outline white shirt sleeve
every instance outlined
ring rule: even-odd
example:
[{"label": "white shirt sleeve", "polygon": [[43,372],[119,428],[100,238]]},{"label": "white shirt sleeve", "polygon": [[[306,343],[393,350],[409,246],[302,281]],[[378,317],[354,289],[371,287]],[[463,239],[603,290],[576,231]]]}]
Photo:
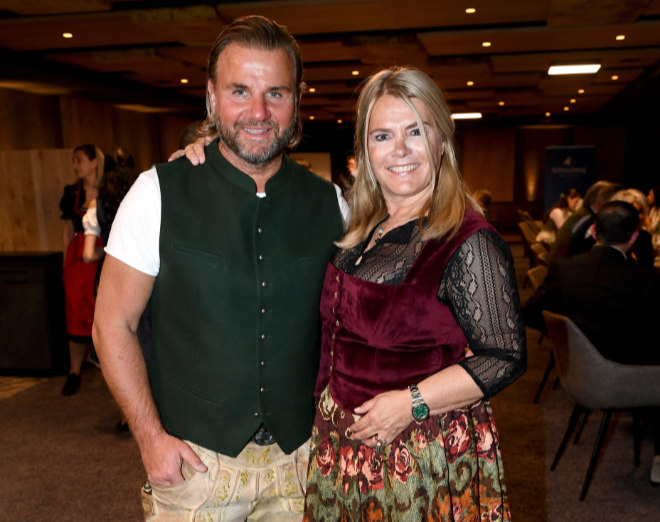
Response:
[{"label": "white shirt sleeve", "polygon": [[98,223],[96,207],[88,208],[82,219],[82,223],[84,231],[84,235],[93,235],[99,237],[101,234],[100,226]]},{"label": "white shirt sleeve", "polygon": [[349,206],[342,194],[341,188],[337,184],[333,183],[335,190],[337,194],[338,202],[343,221],[344,225],[344,230],[346,230],[350,216],[350,211]]},{"label": "white shirt sleeve", "polygon": [[110,236],[105,251],[117,259],[142,272],[154,276],[158,275],[160,266],[159,249],[159,239],[161,219],[161,198],[157,170],[153,167],[140,175],[122,201],[112,224]]}]

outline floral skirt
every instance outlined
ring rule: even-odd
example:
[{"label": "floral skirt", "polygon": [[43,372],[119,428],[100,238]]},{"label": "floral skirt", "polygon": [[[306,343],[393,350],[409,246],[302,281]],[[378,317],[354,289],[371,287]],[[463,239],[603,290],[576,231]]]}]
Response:
[{"label": "floral skirt", "polygon": [[414,422],[393,441],[379,452],[345,436],[345,430],[359,418],[337,405],[326,388],[319,400],[312,434],[304,522],[363,521],[503,521],[511,519],[504,482],[497,430],[489,401],[482,400],[470,406],[432,417],[420,423]]}]

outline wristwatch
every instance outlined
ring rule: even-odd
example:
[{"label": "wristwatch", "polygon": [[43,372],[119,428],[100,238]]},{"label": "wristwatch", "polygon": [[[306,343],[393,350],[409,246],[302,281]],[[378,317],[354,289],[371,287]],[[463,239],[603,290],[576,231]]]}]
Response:
[{"label": "wristwatch", "polygon": [[412,415],[416,421],[421,421],[426,420],[429,416],[430,412],[428,407],[418,389],[417,384],[410,384],[409,389],[411,393],[412,399]]}]

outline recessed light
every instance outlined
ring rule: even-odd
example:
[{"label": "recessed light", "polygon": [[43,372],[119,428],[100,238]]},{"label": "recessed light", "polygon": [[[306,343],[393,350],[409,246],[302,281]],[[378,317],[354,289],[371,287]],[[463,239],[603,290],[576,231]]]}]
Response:
[{"label": "recessed light", "polygon": [[69,32],[64,32],[63,34],[62,32],[62,37],[66,39],[70,39],[73,38],[73,34]]},{"label": "recessed light", "polygon": [[316,91],[316,89],[312,87],[310,88],[309,88],[308,92],[313,93],[317,92]]},{"label": "recessed light", "polygon": [[545,117],[550,117],[551,115],[551,113],[550,112],[546,112],[545,115]]},{"label": "recessed light", "polygon": [[470,87],[474,85],[474,81],[468,81],[467,80],[466,85]]},{"label": "recessed light", "polygon": [[617,34],[616,39],[617,41],[621,41],[625,40],[626,36],[622,34],[618,35]]},{"label": "recessed light", "polygon": [[578,89],[578,94],[584,94],[585,92],[585,90],[583,89]]},{"label": "recessed light", "polygon": [[357,70],[354,70],[350,73],[354,76],[356,76],[360,74],[361,73]]},{"label": "recessed light", "polygon": [[314,115],[310,115],[309,118],[310,120],[314,120],[315,118],[315,116]]},{"label": "recessed light", "polygon": [[482,46],[485,47],[491,47],[492,43],[488,41],[484,41],[483,43],[482,41]]},{"label": "recessed light", "polygon": [[611,78],[611,80],[616,81],[620,78],[619,77],[618,75],[612,75]]},{"label": "recessed light", "polygon": [[342,124],[343,122],[343,120],[342,119],[338,119],[337,122],[338,124]]},{"label": "recessed light", "polygon": [[601,68],[600,64],[590,63],[583,64],[561,65],[551,66],[548,70],[548,75],[560,75],[583,74],[593,74],[597,72]]},{"label": "recessed light", "polygon": [[571,109],[567,106],[564,106],[563,110],[565,111],[569,111]]},{"label": "recessed light", "polygon": [[482,113],[478,112],[467,112],[463,113],[454,113],[451,115],[453,119],[478,119],[482,118]]},{"label": "recessed light", "polygon": [[571,98],[573,99],[570,99],[570,103],[572,104],[576,103],[576,99],[575,98]]},{"label": "recessed light", "polygon": [[505,102],[503,101],[499,101],[498,104],[500,106],[504,106],[505,104]]},{"label": "recessed light", "polygon": [[180,81],[181,84],[186,84],[190,81],[186,78],[181,78]]},{"label": "recessed light", "polygon": [[468,14],[474,14],[476,11],[476,9],[471,7],[470,8],[466,8],[465,12]]}]

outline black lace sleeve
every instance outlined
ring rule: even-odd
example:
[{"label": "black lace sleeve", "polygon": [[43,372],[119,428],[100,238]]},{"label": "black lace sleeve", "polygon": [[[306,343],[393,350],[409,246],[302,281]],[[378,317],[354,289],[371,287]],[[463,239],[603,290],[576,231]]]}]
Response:
[{"label": "black lace sleeve", "polygon": [[487,398],[498,392],[523,374],[526,367],[526,334],[522,317],[513,259],[508,245],[496,234],[488,230],[480,230],[465,241],[452,256],[445,270],[437,296],[450,307],[465,334],[474,355],[460,364],[473,378]]}]

